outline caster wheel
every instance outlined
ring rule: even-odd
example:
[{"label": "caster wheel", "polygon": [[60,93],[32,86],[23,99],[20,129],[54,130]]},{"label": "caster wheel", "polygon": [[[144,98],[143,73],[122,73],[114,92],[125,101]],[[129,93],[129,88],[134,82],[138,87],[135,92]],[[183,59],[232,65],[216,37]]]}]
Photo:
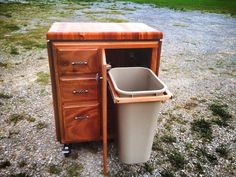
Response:
[{"label": "caster wheel", "polygon": [[65,144],[62,150],[62,154],[63,153],[65,157],[69,157],[69,156],[71,152],[71,150],[70,145],[66,144]]}]

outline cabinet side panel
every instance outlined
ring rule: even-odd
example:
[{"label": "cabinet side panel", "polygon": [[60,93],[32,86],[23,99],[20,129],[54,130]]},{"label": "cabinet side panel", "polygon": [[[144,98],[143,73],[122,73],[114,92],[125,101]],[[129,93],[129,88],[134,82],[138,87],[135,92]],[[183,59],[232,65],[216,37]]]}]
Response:
[{"label": "cabinet side panel", "polygon": [[49,41],[47,44],[48,53],[48,57],[50,70],[51,83],[52,93],[53,101],[54,113],[55,123],[56,133],[56,137],[58,141],[61,141],[60,128],[60,124],[58,110],[59,112],[58,107],[57,92],[56,88],[55,73],[55,65],[53,61],[55,60],[53,60],[52,43]]}]

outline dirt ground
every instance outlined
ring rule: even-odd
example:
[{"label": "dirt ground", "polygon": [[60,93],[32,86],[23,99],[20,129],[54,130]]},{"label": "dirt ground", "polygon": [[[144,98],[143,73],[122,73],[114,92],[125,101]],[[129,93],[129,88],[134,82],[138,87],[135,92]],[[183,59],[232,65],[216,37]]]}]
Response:
[{"label": "dirt ground", "polygon": [[[167,85],[169,89],[174,95],[173,99],[164,104],[157,121],[157,132],[154,142],[151,158],[146,164],[126,165],[119,162],[116,145],[109,141],[109,151],[108,162],[109,176],[161,176],[165,177],[178,176],[236,176],[236,63],[236,19],[226,15],[207,13],[203,13],[196,11],[177,11],[164,8],[156,8],[149,5],[143,5],[132,3],[102,2],[100,3],[58,3],[50,5],[33,6],[19,5],[7,7],[0,3],[0,7],[8,10],[0,12],[0,18],[7,24],[1,27],[0,72],[0,176],[22,176],[69,176],[102,176],[102,146],[101,142],[74,144],[71,156],[65,159],[61,152],[62,145],[56,141],[48,63],[45,37],[48,27],[55,21],[75,21],[142,22],[160,30],[164,33],[160,71],[160,77]],[[32,44],[20,42],[22,40],[26,41],[31,39]],[[26,15],[25,8],[31,9],[35,8]],[[37,11],[40,7],[44,9],[43,15],[39,16],[42,10]],[[14,28],[10,25],[15,23],[19,24]],[[43,30],[35,31],[40,28],[44,26]]]}]

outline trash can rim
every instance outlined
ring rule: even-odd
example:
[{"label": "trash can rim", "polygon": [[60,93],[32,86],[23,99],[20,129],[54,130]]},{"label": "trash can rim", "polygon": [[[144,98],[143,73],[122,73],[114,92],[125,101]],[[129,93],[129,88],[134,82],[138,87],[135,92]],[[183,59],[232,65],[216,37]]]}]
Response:
[{"label": "trash can rim", "polygon": [[[158,94],[166,92],[167,88],[167,87],[156,75],[151,69],[144,67],[117,67],[110,69],[108,72],[109,75],[112,83],[113,83],[114,88],[117,92],[126,96],[136,96],[152,94]],[[112,74],[111,74],[113,70],[122,70],[133,69],[131,68],[138,69],[148,70],[151,74],[156,79],[161,83],[162,86],[163,84],[163,88],[159,90],[155,90],[133,91],[129,91],[121,90],[117,85],[114,78],[113,78]]]}]

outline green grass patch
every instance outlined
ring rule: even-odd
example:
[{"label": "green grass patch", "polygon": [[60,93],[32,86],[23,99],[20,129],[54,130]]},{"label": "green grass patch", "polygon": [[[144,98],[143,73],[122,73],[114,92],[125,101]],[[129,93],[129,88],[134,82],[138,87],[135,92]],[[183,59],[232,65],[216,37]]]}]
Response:
[{"label": "green grass patch", "polygon": [[194,132],[198,133],[198,134],[200,137],[205,139],[211,141],[213,137],[212,136],[212,127],[210,122],[204,119],[197,119],[199,120],[194,120],[191,124],[191,130]]},{"label": "green grass patch", "polygon": [[190,26],[186,24],[174,23],[173,26],[185,28]]},{"label": "green grass patch", "polygon": [[48,169],[49,173],[59,175],[61,172],[63,170],[55,165],[50,165],[49,167],[49,171]]},{"label": "green grass patch", "polygon": [[228,106],[224,104],[221,104],[216,102],[209,105],[209,109],[212,111],[213,115],[217,116],[219,117],[214,119],[211,121],[217,124],[217,125],[226,127],[229,126],[229,122],[232,117],[232,115],[228,112],[227,108]]},{"label": "green grass patch", "polygon": [[106,17],[102,18],[93,17],[94,20],[98,22],[110,22],[117,23],[128,22],[128,20],[119,18],[110,18]]},{"label": "green grass patch", "polygon": [[22,168],[26,166],[27,164],[25,160],[21,160],[18,164],[19,167]]},{"label": "green grass patch", "polygon": [[227,159],[229,155],[230,151],[228,147],[226,145],[222,144],[218,146],[215,151],[219,156],[224,158]]},{"label": "green grass patch", "polygon": [[198,1],[190,0],[121,0],[124,1],[129,1],[139,3],[144,3],[153,4],[157,6],[158,7],[167,7],[172,9],[181,10],[199,10],[205,12],[221,13],[226,14],[236,15],[236,1],[234,0],[223,0],[225,1],[219,0],[196,0]]},{"label": "green grass patch", "polygon": [[158,137],[159,136],[155,136],[154,141],[152,146],[152,150],[157,151],[163,152],[163,148],[160,140]]},{"label": "green grass patch", "polygon": [[35,122],[36,119],[34,117],[28,116],[27,115],[26,120],[29,122]]},{"label": "green grass patch", "polygon": [[14,46],[11,46],[10,49],[10,54],[17,55],[19,54],[18,48]]},{"label": "green grass patch", "polygon": [[120,15],[124,15],[124,13],[123,12],[112,10],[114,11],[83,11],[83,13],[88,14],[109,14]]},{"label": "green grass patch", "polygon": [[0,98],[5,99],[9,99],[13,97],[12,95],[4,93],[0,93]]},{"label": "green grass patch", "polygon": [[71,165],[66,169],[67,173],[67,177],[80,177],[82,172],[83,168],[82,164],[76,163],[75,163]]},{"label": "green grass patch", "polygon": [[175,139],[177,138],[171,135],[163,135],[161,138],[162,142],[167,143],[176,143],[177,140]]},{"label": "green grass patch", "polygon": [[218,164],[218,160],[216,156],[213,154],[208,153],[206,149],[204,148],[200,148],[198,149],[197,150],[197,156],[200,157],[201,156],[207,159],[210,163],[214,165]]},{"label": "green grass patch", "polygon": [[1,27],[5,28],[4,27],[9,30],[12,31],[16,31],[20,29],[20,27],[14,24],[6,24],[6,25]]},{"label": "green grass patch", "polygon": [[10,115],[8,121],[9,123],[13,123],[15,125],[20,121],[24,119],[25,119],[25,114],[21,113],[23,114],[14,114]]},{"label": "green grass patch", "polygon": [[44,122],[40,122],[42,121],[38,122],[36,125],[36,128],[39,130],[43,129],[47,127],[47,124]]},{"label": "green grass patch", "polygon": [[146,163],[145,162],[144,167],[145,172],[147,172],[151,174],[152,175],[155,169],[154,165],[150,163]]},{"label": "green grass patch", "polygon": [[199,174],[203,174],[204,170],[204,169],[200,163],[198,162],[194,164],[194,168]]},{"label": "green grass patch", "polygon": [[193,144],[191,142],[187,142],[186,144],[185,142],[185,150],[188,151],[192,149],[193,148]]},{"label": "green grass patch", "polygon": [[160,172],[160,173],[162,177],[175,177],[174,173],[170,170],[169,169],[165,169]]},{"label": "green grass patch", "polygon": [[[0,41],[2,46],[1,50],[8,53],[15,54],[13,49],[9,49],[13,46],[20,49],[22,48],[26,50],[37,49],[41,49],[46,48],[46,32],[48,31],[49,27],[55,20],[55,17],[59,22],[63,18],[73,15],[74,5],[70,4],[72,5],[66,7],[62,6],[62,7],[55,6],[56,1],[52,1],[50,2],[46,1],[42,2],[38,1],[29,1],[25,3],[0,3],[0,15],[7,15],[7,18],[0,18],[0,22],[1,26],[0,31]],[[77,7],[79,5],[75,5]]]},{"label": "green grass patch", "polygon": [[11,114],[8,119],[7,122],[9,123],[13,123],[15,126],[19,121],[26,120],[29,122],[35,122],[35,118],[31,117],[31,116],[24,113],[20,113],[16,114]]},{"label": "green grass patch", "polygon": [[0,67],[8,68],[6,67],[8,67],[8,63],[6,62],[0,62]]},{"label": "green grass patch", "polygon": [[185,156],[176,150],[172,150],[167,156],[169,161],[173,167],[174,166],[176,169],[183,169],[185,165],[187,162],[184,157]]},{"label": "green grass patch", "polygon": [[38,72],[37,75],[37,80],[36,81],[41,84],[43,85],[47,85],[49,82],[49,74],[42,71],[40,72]]},{"label": "green grass patch", "polygon": [[64,9],[69,10],[78,10],[87,9],[91,7],[87,5],[85,5],[77,6],[73,4],[74,5],[70,5],[64,8]]},{"label": "green grass patch", "polygon": [[136,9],[134,8],[123,7],[122,9],[121,7],[121,10],[128,11],[136,11]]}]

